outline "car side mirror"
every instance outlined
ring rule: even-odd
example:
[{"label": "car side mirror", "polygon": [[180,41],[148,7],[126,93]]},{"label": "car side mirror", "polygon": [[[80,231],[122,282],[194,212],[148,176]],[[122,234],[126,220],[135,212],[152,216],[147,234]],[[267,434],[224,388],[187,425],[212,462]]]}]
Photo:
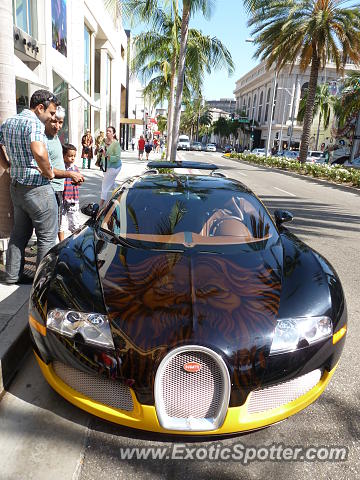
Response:
[{"label": "car side mirror", "polygon": [[96,217],[99,210],[99,204],[95,203],[91,203],[87,205],[82,207],[81,210],[82,213],[92,218],[93,220]]},{"label": "car side mirror", "polygon": [[278,228],[284,223],[289,222],[293,220],[293,214],[290,212],[286,210],[276,210],[275,209],[274,214],[276,225]]}]

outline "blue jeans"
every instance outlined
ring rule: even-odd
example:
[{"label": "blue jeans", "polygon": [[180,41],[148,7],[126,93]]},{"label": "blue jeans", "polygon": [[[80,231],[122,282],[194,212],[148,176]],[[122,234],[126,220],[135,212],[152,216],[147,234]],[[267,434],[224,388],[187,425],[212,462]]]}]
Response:
[{"label": "blue jeans", "polygon": [[51,185],[35,186],[25,186],[16,182],[11,184],[10,188],[10,192],[14,210],[14,225],[11,234],[7,253],[6,270],[8,283],[16,283],[23,272],[25,260],[25,249],[34,229],[37,237],[37,266],[49,250],[55,245],[58,231],[58,221],[57,204],[54,191]]}]

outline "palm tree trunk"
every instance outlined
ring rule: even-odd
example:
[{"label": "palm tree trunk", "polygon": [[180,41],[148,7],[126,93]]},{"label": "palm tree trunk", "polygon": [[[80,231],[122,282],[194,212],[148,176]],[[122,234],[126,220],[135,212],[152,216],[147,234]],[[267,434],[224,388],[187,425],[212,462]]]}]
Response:
[{"label": "palm tree trunk", "polygon": [[320,130],[322,116],[322,112],[320,110],[319,117],[318,126],[317,130],[317,134],[316,141],[315,150],[318,150],[318,146]]},{"label": "palm tree trunk", "polygon": [[304,118],[303,131],[301,139],[300,152],[300,162],[305,163],[306,161],[309,144],[311,128],[313,118],[313,114],[316,91],[319,70],[320,64],[320,60],[317,54],[316,48],[317,47],[313,46],[313,51],[311,67],[307,99]]},{"label": "palm tree trunk", "polygon": [[170,154],[171,150],[172,132],[173,125],[174,107],[174,103],[176,84],[176,51],[174,51],[171,63],[171,72],[170,91],[170,95],[168,109],[167,137],[167,143],[166,160],[170,160],[171,155]]},{"label": "palm tree trunk", "polygon": [[[0,3],[0,94],[0,123],[16,113],[15,82],[15,77],[13,59],[14,54],[13,31],[12,0],[2,0]],[[12,226],[12,221],[13,215],[9,189],[10,177],[0,165],[0,238],[5,238],[9,236]]]},{"label": "palm tree trunk", "polygon": [[189,28],[190,12],[190,1],[188,0],[183,2],[183,9],[181,29],[180,54],[179,53],[178,72],[176,94],[176,98],[174,110],[174,119],[172,131],[171,156],[171,160],[176,161],[177,145],[179,133],[181,110],[182,97],[184,81],[185,65],[185,61]]}]

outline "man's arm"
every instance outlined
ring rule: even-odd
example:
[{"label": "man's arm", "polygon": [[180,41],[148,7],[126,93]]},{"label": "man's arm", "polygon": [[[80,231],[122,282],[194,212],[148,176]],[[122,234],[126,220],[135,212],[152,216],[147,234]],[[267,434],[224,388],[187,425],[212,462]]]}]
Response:
[{"label": "man's arm", "polygon": [[7,156],[5,148],[3,145],[0,145],[0,165],[3,169],[7,171],[10,167],[10,163]]},{"label": "man's arm", "polygon": [[35,160],[37,163],[42,176],[50,180],[54,179],[54,174],[51,168],[50,164],[47,150],[44,143],[40,141],[33,141],[30,143],[30,147]]},{"label": "man's arm", "polygon": [[62,170],[54,168],[53,171],[56,179],[57,178],[71,178],[73,182],[78,183],[82,183],[84,180],[84,176],[79,172]]}]

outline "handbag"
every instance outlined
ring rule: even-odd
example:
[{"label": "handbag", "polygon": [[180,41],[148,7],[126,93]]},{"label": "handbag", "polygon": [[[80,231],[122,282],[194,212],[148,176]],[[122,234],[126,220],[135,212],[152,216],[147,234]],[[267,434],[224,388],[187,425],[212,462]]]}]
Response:
[{"label": "handbag", "polygon": [[107,170],[107,166],[108,162],[107,157],[100,159],[100,169],[104,172],[108,171]]}]

